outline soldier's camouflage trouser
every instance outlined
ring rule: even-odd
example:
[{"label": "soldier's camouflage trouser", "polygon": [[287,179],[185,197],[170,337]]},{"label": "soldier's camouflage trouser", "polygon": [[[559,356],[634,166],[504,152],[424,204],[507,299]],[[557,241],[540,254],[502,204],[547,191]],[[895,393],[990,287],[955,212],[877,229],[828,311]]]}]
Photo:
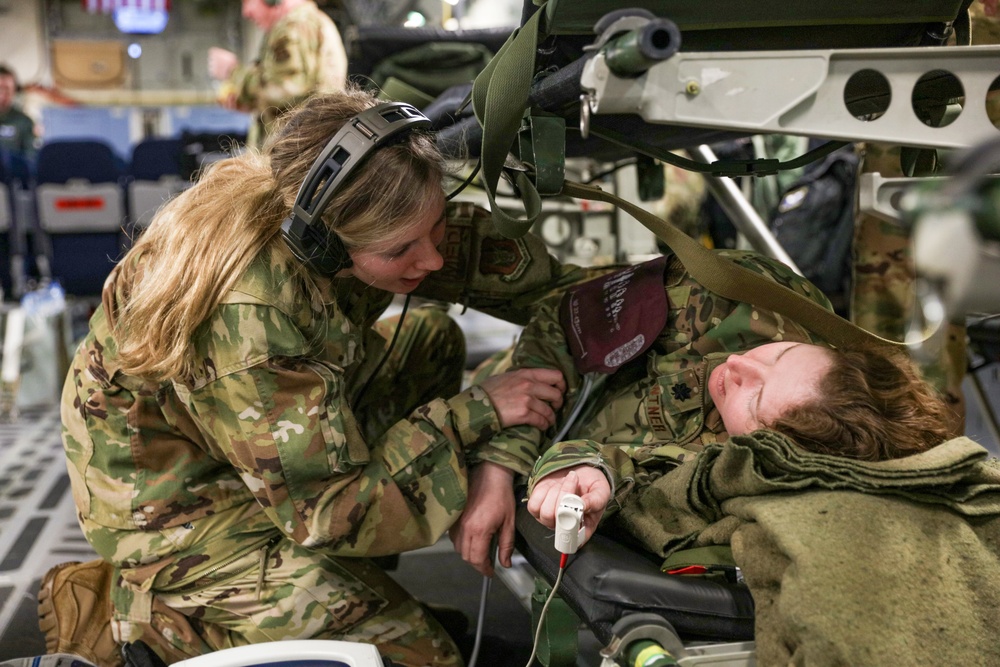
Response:
[{"label": "soldier's camouflage trouser", "polygon": [[[369,559],[330,556],[277,536],[269,545],[241,556],[192,582],[188,580],[175,585],[157,581],[153,585],[152,625],[157,645],[170,644],[175,659],[242,645],[288,639],[333,639],[376,644],[381,654],[400,666],[458,666],[463,663],[455,643],[426,609]],[[406,316],[391,354],[354,409],[364,417],[366,434],[370,438],[433,397],[454,395],[459,392],[465,361],[465,342],[461,331],[441,307],[415,308]],[[149,626],[119,627],[119,642],[148,637]],[[395,318],[375,326],[389,340],[395,329]]]},{"label": "soldier's camouflage trouser", "polygon": [[[889,222],[869,213],[858,213],[855,222],[853,280],[851,320],[860,327],[891,340],[902,340],[913,311],[915,278],[910,235],[902,224]],[[939,390],[954,412],[953,426],[956,434],[963,432],[965,407],[962,384],[967,364],[964,326],[951,324],[947,328],[945,344],[936,360],[922,364],[921,369],[926,379]],[[901,147],[871,142],[860,146],[863,172],[877,172],[886,178],[903,176],[900,160]]]},{"label": "soldier's camouflage trouser", "polygon": [[182,645],[190,639],[160,629],[161,634],[182,654],[194,655],[236,646],[291,639],[332,639],[376,644],[381,654],[399,665],[418,667],[429,665],[456,666],[463,664],[455,643],[427,611],[387,574],[367,559],[329,557],[284,539],[268,549],[261,579],[261,553],[253,552],[212,573],[211,581],[155,592],[160,602],[187,617],[198,636],[194,645]]},{"label": "soldier's camouflage trouser", "polygon": [[[363,420],[362,426],[366,438],[372,440],[415,408],[430,402],[434,398],[449,397],[459,393],[466,360],[465,340],[460,328],[447,314],[446,305],[429,304],[408,310],[396,341],[378,374],[353,405],[354,412]],[[377,321],[375,328],[387,341],[391,340],[395,332],[398,316]]]},{"label": "soldier's camouflage trouser", "polygon": [[[905,325],[910,318],[913,299],[913,268],[908,236],[900,226],[885,222],[872,215],[860,214],[856,222],[854,291],[852,307],[852,320],[860,326],[885,337],[901,340]],[[923,366],[923,373],[944,395],[955,411],[955,425],[957,434],[963,432],[965,403],[961,385],[967,368],[966,335],[964,325],[953,324],[948,326],[946,342],[938,361]],[[863,145],[863,171],[880,173],[886,177],[901,176],[900,147],[875,143]],[[973,45],[1000,44],[1000,17],[985,16],[982,3],[974,2],[969,6]],[[987,95],[986,105],[987,117],[1000,128],[1000,93],[995,91]]]}]

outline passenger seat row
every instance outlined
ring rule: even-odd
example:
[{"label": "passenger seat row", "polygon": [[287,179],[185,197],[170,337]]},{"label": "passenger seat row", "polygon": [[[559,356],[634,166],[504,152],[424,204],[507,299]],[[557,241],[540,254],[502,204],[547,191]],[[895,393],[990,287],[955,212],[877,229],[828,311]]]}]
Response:
[{"label": "passenger seat row", "polygon": [[[102,140],[58,140],[42,145],[29,175],[10,168],[10,159],[0,160],[0,279],[6,298],[20,298],[31,279],[57,279],[70,297],[98,297],[105,279],[139,232],[150,222],[155,212],[164,202],[189,186],[201,166],[226,154],[222,151],[202,151],[205,143],[187,138],[150,138],[137,143],[127,164]],[[227,143],[238,147],[241,136]],[[213,145],[226,145],[215,136]]]}]

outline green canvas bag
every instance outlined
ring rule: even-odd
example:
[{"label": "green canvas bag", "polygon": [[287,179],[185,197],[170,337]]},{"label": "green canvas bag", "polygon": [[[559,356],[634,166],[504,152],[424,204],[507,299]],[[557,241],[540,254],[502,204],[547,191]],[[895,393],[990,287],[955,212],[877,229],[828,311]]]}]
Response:
[{"label": "green canvas bag", "polygon": [[473,42],[429,42],[392,55],[381,61],[373,70],[371,76],[374,83],[381,88],[383,97],[397,101],[407,102],[419,108],[425,107],[439,95],[452,86],[473,81],[486,66],[494,54],[484,45]]}]

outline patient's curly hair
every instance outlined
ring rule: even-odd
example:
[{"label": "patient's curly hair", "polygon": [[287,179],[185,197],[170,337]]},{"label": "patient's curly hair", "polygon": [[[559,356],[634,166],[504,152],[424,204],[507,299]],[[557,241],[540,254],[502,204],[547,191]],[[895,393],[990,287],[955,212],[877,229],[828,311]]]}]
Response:
[{"label": "patient's curly hair", "polygon": [[889,460],[919,453],[960,434],[952,432],[953,414],[934,388],[922,379],[910,361],[902,357],[890,358],[878,352],[831,350],[832,367],[819,384],[819,399],[791,409],[768,427],[790,437],[807,450],[869,461]]}]

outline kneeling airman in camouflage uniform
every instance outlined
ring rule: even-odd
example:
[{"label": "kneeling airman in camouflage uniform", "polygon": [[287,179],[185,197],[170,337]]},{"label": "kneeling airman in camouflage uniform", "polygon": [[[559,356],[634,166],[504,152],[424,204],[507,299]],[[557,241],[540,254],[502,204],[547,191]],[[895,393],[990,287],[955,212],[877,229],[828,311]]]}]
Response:
[{"label": "kneeling airman in camouflage uniform", "polygon": [[[345,242],[354,265],[331,276],[311,272],[284,244],[279,230],[314,159],[341,125],[377,102],[371,95],[354,90],[310,99],[266,145],[263,155],[247,154],[216,163],[197,185],[167,204],[113,273],[68,375],[63,396],[64,445],[79,519],[89,542],[110,566],[113,644],[143,639],[168,661],[250,643],[305,637],[371,642],[398,665],[458,665],[462,661],[452,640],[418,602],[368,559],[434,544],[465,506],[467,462],[508,459],[507,451],[492,449],[489,440],[507,425],[550,426],[565,386],[559,371],[517,370],[459,391],[465,351],[461,331],[441,308],[417,308],[403,320],[377,321],[396,294],[410,293],[433,272],[445,274],[436,283],[472,305],[524,320],[522,305],[571,277],[550,259],[536,238],[511,242],[482,233],[489,215],[468,205],[444,205],[441,160],[429,135],[416,131],[373,153],[339,189],[321,219]],[[60,568],[43,583],[43,618],[54,650],[85,651],[100,664],[115,664],[114,650],[94,649],[64,607],[77,569]],[[75,589],[99,593],[102,586],[83,581]]]}]

